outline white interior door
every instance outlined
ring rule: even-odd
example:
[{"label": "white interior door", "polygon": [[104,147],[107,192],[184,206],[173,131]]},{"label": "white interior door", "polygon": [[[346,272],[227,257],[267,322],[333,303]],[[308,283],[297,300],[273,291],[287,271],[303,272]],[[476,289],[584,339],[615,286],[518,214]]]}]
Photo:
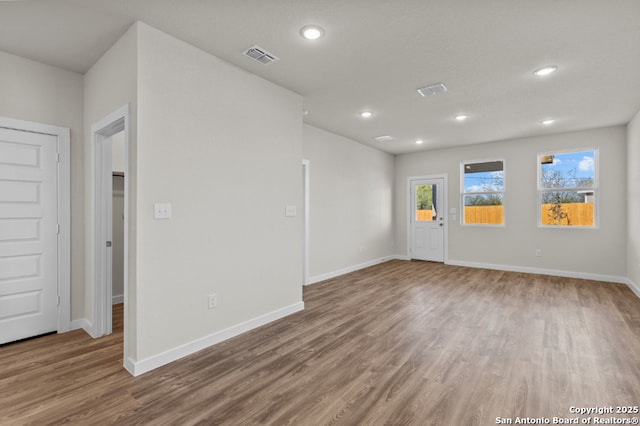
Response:
[{"label": "white interior door", "polygon": [[443,199],[444,179],[440,178],[410,180],[410,194],[411,198],[410,207],[410,259],[416,259],[440,262],[444,262],[444,221],[445,215]]},{"label": "white interior door", "polygon": [[112,260],[113,210],[112,147],[111,135],[98,135],[96,141],[95,182],[96,186],[95,209],[96,240],[95,265],[96,280],[94,304],[94,329],[93,338],[112,333],[112,283],[113,265]]},{"label": "white interior door", "polygon": [[58,142],[55,136],[29,132],[0,128],[0,343],[5,343],[57,330],[58,318],[58,189],[57,180]]}]

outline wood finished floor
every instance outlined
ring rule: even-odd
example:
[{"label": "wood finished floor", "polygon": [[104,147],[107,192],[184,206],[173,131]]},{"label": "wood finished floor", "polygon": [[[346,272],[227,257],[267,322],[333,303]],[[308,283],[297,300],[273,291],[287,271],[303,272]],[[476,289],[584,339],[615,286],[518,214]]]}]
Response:
[{"label": "wood finished floor", "polygon": [[555,277],[464,268],[424,262],[392,261],[304,288],[306,310],[133,379],[122,367],[122,307],[116,308],[113,336],[93,340],[81,330],[0,347],[0,425],[102,424],[187,425],[245,425],[262,424],[285,425],[496,425],[496,417],[570,417],[569,407],[640,405],[640,301],[625,285]]}]

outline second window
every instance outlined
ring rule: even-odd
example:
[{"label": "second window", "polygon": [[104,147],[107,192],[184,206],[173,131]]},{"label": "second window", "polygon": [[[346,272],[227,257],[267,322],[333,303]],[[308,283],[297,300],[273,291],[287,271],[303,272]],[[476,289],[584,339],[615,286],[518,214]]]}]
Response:
[{"label": "second window", "polygon": [[463,224],[488,225],[504,225],[504,211],[503,207],[505,186],[504,161],[500,160],[489,161],[465,162],[461,163],[462,201],[463,210],[461,219]]}]

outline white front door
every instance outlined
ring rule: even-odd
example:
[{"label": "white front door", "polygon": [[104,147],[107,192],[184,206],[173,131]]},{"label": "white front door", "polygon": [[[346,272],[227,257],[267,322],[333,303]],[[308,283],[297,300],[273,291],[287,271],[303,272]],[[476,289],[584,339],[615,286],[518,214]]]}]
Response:
[{"label": "white front door", "polygon": [[443,199],[444,183],[444,178],[435,178],[431,179],[422,179],[410,180],[410,258],[413,259],[444,262],[444,221],[445,215]]},{"label": "white front door", "polygon": [[0,344],[54,331],[58,328],[58,191],[57,179],[58,145],[57,136],[0,128]]}]

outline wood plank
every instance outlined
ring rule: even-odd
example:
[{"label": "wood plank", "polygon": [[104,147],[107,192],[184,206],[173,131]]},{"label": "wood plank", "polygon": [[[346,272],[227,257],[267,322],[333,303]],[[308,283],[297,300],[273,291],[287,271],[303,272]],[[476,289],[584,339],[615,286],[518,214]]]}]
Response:
[{"label": "wood plank", "polygon": [[122,367],[122,305],[114,305],[114,334],[94,340],[81,331],[43,337],[0,347],[0,424],[23,425],[70,424],[244,425],[257,424],[336,425],[385,424],[395,425],[454,424],[476,425],[495,424],[495,417],[569,417],[569,406],[639,405],[640,401],[640,300],[624,285],[568,278],[457,267],[418,261],[391,261],[304,288],[305,310],[207,349],[133,379]]}]

